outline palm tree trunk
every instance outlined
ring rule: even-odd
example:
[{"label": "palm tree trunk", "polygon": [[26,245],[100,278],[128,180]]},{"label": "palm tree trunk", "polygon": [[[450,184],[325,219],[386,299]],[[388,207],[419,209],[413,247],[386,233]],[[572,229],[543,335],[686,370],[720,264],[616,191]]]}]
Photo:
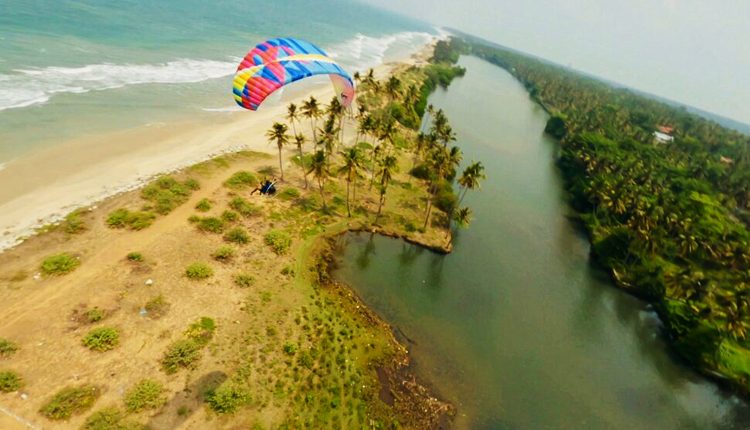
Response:
[{"label": "palm tree trunk", "polygon": [[308,187],[307,173],[307,169],[305,168],[304,159],[304,155],[302,149],[302,145],[298,145],[298,149],[300,157],[300,164],[303,170],[303,173],[305,185],[305,189],[309,188]]},{"label": "palm tree trunk", "polygon": [[318,178],[319,190],[323,204],[323,208],[325,209],[326,207],[326,203],[323,190],[323,186],[321,178]]},{"label": "palm tree trunk", "polygon": [[429,198],[428,203],[427,210],[425,219],[423,227],[423,230],[426,230],[429,220],[432,207],[432,200],[430,199]]},{"label": "palm tree trunk", "polygon": [[350,180],[347,180],[346,200],[347,207],[348,217],[351,217],[350,202]]},{"label": "palm tree trunk", "polygon": [[312,116],[310,118],[311,128],[313,136],[313,145],[315,145],[317,144],[317,140],[316,131],[314,120]]},{"label": "palm tree trunk", "polygon": [[284,179],[283,167],[282,160],[282,145],[280,144],[278,145],[279,157],[279,162],[281,177],[282,182]]},{"label": "palm tree trunk", "polygon": [[382,207],[384,203],[385,195],[385,193],[381,190],[378,209],[377,213],[376,214],[375,221],[376,223],[381,213]]}]

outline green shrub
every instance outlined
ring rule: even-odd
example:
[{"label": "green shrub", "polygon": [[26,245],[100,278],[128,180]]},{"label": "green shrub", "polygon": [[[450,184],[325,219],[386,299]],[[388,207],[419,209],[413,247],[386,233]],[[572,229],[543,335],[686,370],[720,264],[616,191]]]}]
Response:
[{"label": "green shrub", "polygon": [[216,328],[214,320],[208,317],[201,317],[199,320],[190,325],[185,334],[188,339],[192,340],[202,347],[206,345],[212,338]]},{"label": "green shrub", "polygon": [[239,273],[234,276],[234,281],[236,285],[242,288],[246,288],[252,286],[255,281],[254,277],[248,274],[243,273]]},{"label": "green shrub", "polygon": [[16,352],[19,348],[17,344],[13,342],[6,339],[0,338],[0,358],[8,357]]},{"label": "green shrub", "polygon": [[250,239],[249,235],[245,229],[241,227],[236,227],[228,231],[224,236],[224,240],[230,242],[240,244],[244,244],[248,243]]},{"label": "green shrub", "polygon": [[153,319],[157,319],[165,315],[169,309],[170,305],[164,297],[161,294],[150,299],[144,306],[144,308],[147,312],[148,317]]},{"label": "green shrub", "polygon": [[76,210],[66,216],[62,224],[65,232],[71,234],[76,234],[81,233],[86,230],[85,222],[81,218],[81,210]]},{"label": "green shrub", "polygon": [[132,212],[124,208],[120,208],[110,213],[107,218],[106,222],[109,227],[114,228],[123,228],[127,227],[133,230],[141,230],[148,227],[153,223],[155,216],[153,213],[145,211],[138,211]]},{"label": "green shrub", "polygon": [[165,389],[159,382],[149,379],[143,379],[133,387],[125,393],[124,400],[125,406],[128,412],[137,412],[148,409],[155,409],[161,407],[166,401],[164,394]]},{"label": "green shrub", "polygon": [[12,371],[0,371],[0,392],[13,392],[18,390],[23,387],[23,381],[21,377],[16,373]]},{"label": "green shrub", "polygon": [[39,411],[44,416],[53,420],[64,420],[69,418],[73,415],[79,414],[91,408],[101,394],[101,390],[97,387],[92,385],[82,385],[80,386],[64,388],[53,396],[50,400],[43,405]]},{"label": "green shrub", "polygon": [[280,230],[272,230],[265,235],[264,238],[265,243],[271,247],[274,252],[278,255],[282,255],[286,253],[289,249],[291,244],[291,238],[288,233]]},{"label": "green shrub", "polygon": [[106,222],[109,227],[114,228],[123,228],[127,226],[127,221],[130,211],[124,208],[120,208],[113,211],[109,213]]},{"label": "green shrub", "polygon": [[88,417],[82,427],[82,430],[144,430],[144,426],[134,422],[126,421],[126,414],[118,408],[113,406],[109,406],[99,410]]},{"label": "green shrub", "polygon": [[63,253],[59,254],[53,255],[44,259],[41,265],[41,272],[45,275],[62,275],[74,271],[80,264],[80,260],[77,258],[67,253]]},{"label": "green shrub", "polygon": [[211,201],[206,198],[204,198],[199,201],[195,207],[195,209],[201,212],[207,212],[212,208],[212,204]]},{"label": "green shrub", "polygon": [[133,262],[140,262],[144,261],[144,258],[141,252],[131,252],[126,255],[126,259]]},{"label": "green shrub", "polygon": [[284,353],[288,355],[294,355],[296,352],[297,348],[296,344],[288,342],[284,344],[283,349]]},{"label": "green shrub", "polygon": [[200,216],[196,215],[191,215],[188,219],[189,222],[194,224],[199,222],[202,218]]},{"label": "green shrub", "polygon": [[224,224],[222,220],[218,218],[214,217],[203,217],[198,222],[198,228],[203,231],[208,232],[215,233],[219,234],[223,232],[224,228]]},{"label": "green shrub", "polygon": [[185,186],[194,191],[200,189],[200,185],[198,181],[192,178],[188,178],[184,183]]},{"label": "green shrub", "polygon": [[241,197],[237,196],[230,201],[229,206],[240,214],[245,217],[250,217],[256,215],[260,212],[260,209],[245,199]]},{"label": "green shrub", "polygon": [[185,271],[186,276],[191,279],[205,279],[213,276],[213,269],[209,266],[204,263],[199,262],[195,262],[187,267]]},{"label": "green shrub", "polygon": [[235,254],[235,250],[233,247],[224,245],[218,248],[211,256],[218,261],[225,262],[232,260]]},{"label": "green shrub", "polygon": [[188,187],[188,181],[181,183],[170,176],[164,176],[143,188],[140,196],[154,205],[154,210],[158,213],[164,215],[170,212],[176,207],[185,202],[198,182],[191,181]]},{"label": "green shrub", "polygon": [[287,201],[296,199],[300,197],[300,192],[295,188],[289,187],[282,190],[279,194],[278,192],[278,197],[282,200]]},{"label": "green shrub", "polygon": [[89,323],[93,323],[98,322],[102,320],[106,317],[106,312],[96,307],[88,310],[84,313],[85,320]]},{"label": "green shrub", "polygon": [[162,366],[165,372],[169,374],[172,374],[176,372],[181,368],[185,368],[190,366],[200,358],[200,345],[192,339],[183,339],[175,342],[170,345],[161,361]]},{"label": "green shrub", "polygon": [[238,188],[253,187],[257,186],[259,182],[255,175],[250,172],[246,171],[239,171],[234,173],[231,177],[224,182],[224,185],[230,188]]},{"label": "green shrub", "polygon": [[240,407],[248,404],[251,399],[249,391],[245,388],[233,382],[226,382],[217,388],[206,393],[205,400],[209,407],[215,412],[221,414],[229,414],[233,413]]},{"label": "green shrub", "polygon": [[119,343],[119,332],[117,329],[110,327],[99,327],[91,330],[82,338],[82,344],[92,350],[102,352],[110,350],[116,347]]},{"label": "green shrub", "polygon": [[223,221],[231,223],[232,222],[236,222],[239,218],[239,217],[238,213],[230,210],[226,210],[221,214],[221,218]]}]

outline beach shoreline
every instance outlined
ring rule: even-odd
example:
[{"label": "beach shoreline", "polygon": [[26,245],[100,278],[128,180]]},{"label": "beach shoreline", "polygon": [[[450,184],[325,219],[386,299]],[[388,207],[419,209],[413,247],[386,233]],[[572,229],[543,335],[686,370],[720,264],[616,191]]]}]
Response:
[{"label": "beach shoreline", "polygon": [[[207,112],[193,115],[181,121],[148,124],[140,127],[77,138],[54,146],[34,151],[5,163],[0,171],[0,183],[12,185],[0,189],[0,252],[15,246],[32,236],[44,225],[59,223],[68,214],[77,209],[91,207],[108,198],[139,188],[160,175],[172,173],[221,155],[246,150],[274,154],[278,151],[266,139],[265,132],[274,122],[284,117],[288,103],[298,103],[311,95],[324,102],[333,96],[332,87],[317,87],[302,96],[292,97],[253,113],[241,111]],[[377,77],[387,76],[397,66],[423,63],[440,36],[435,36],[431,41],[415,50],[409,57],[384,63],[373,68]],[[296,152],[287,149],[287,158]]]}]

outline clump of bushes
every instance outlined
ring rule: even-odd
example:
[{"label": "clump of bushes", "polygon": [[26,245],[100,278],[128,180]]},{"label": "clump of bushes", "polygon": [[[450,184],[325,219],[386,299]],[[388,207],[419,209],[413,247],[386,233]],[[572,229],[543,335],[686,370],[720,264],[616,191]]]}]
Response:
[{"label": "clump of bushes", "polygon": [[106,316],[106,312],[101,309],[94,307],[94,308],[87,310],[84,314],[85,321],[91,324],[103,320]]},{"label": "clump of bushes", "polygon": [[228,231],[224,236],[224,241],[240,244],[244,244],[248,243],[250,239],[249,235],[245,229],[241,227],[236,227]]},{"label": "clump of bushes", "polygon": [[204,198],[199,201],[195,207],[195,209],[201,212],[207,212],[212,208],[212,204],[210,200],[206,198]]},{"label": "clump of bushes", "polygon": [[167,374],[171,374],[175,373],[181,368],[187,368],[200,358],[200,351],[201,347],[198,343],[191,339],[181,339],[171,344],[168,348],[161,361],[162,367]]},{"label": "clump of bushes", "polygon": [[145,211],[131,211],[125,208],[120,208],[110,213],[107,218],[106,222],[109,227],[114,228],[124,228],[126,227],[132,230],[141,230],[150,226],[153,222],[156,216],[153,213]]},{"label": "clump of bushes", "polygon": [[165,315],[169,309],[170,304],[161,294],[150,299],[144,306],[148,316],[153,319],[158,319]]},{"label": "clump of bushes", "polygon": [[9,356],[15,353],[19,349],[17,344],[9,340],[0,337],[0,358],[4,358]]},{"label": "clump of bushes", "polygon": [[144,260],[144,256],[139,252],[131,252],[126,255],[126,259],[129,261],[136,262],[143,262]]},{"label": "clump of bushes", "polygon": [[74,271],[80,264],[80,260],[72,255],[67,253],[62,253],[49,256],[44,259],[40,267],[42,274],[50,276],[53,275],[62,275]]},{"label": "clump of bushes", "polygon": [[244,273],[237,273],[233,279],[235,284],[241,288],[245,288],[249,287],[253,285],[255,281],[254,277],[248,274]]},{"label": "clump of bushes", "polygon": [[82,427],[83,430],[139,430],[144,427],[137,424],[137,423],[126,421],[126,414],[118,408],[113,406],[109,406],[99,410],[88,417]]},{"label": "clump of bushes", "polygon": [[297,350],[297,348],[296,344],[289,342],[288,342],[284,344],[283,349],[284,353],[291,356],[295,354]]},{"label": "clump of bushes", "polygon": [[257,186],[259,182],[257,178],[253,173],[246,171],[239,171],[235,173],[223,183],[225,186],[231,188],[240,188],[253,187]]},{"label": "clump of bushes", "polygon": [[205,396],[205,400],[211,410],[220,414],[229,414],[233,413],[239,408],[250,403],[251,397],[247,389],[233,382],[225,382],[216,389],[208,391]]},{"label": "clump of bushes", "polygon": [[271,247],[274,252],[278,255],[282,255],[286,253],[289,249],[291,244],[291,238],[289,234],[283,231],[279,230],[272,230],[265,235],[264,238],[265,243]]},{"label": "clump of bushes", "polygon": [[209,278],[209,277],[213,276],[213,269],[205,263],[195,262],[188,266],[185,271],[186,276],[191,279],[196,279],[196,280]]},{"label": "clump of bushes", "polygon": [[188,329],[185,333],[185,335],[188,339],[192,340],[201,346],[205,346],[212,339],[216,326],[214,320],[208,317],[201,317],[199,320],[190,325]]},{"label": "clump of bushes", "polygon": [[245,199],[241,197],[237,196],[232,199],[229,203],[229,207],[245,217],[250,217],[256,215],[260,212],[260,209]]},{"label": "clump of bushes", "polygon": [[235,250],[233,247],[224,245],[218,248],[211,256],[218,261],[225,262],[231,261],[235,254]]},{"label": "clump of bushes", "polygon": [[197,224],[198,227],[201,231],[214,233],[219,234],[224,231],[224,223],[221,219],[214,217],[204,217],[198,219]]},{"label": "clump of bushes", "polygon": [[221,215],[221,219],[224,221],[228,223],[236,222],[239,218],[239,214],[236,212],[229,210],[225,210]]},{"label": "clump of bushes", "polygon": [[296,188],[288,187],[281,191],[278,195],[279,198],[285,201],[293,200],[298,198],[300,197],[300,193]]},{"label": "clump of bushes", "polygon": [[18,390],[23,387],[23,379],[16,373],[12,371],[0,371],[0,392],[13,392]]},{"label": "clump of bushes", "polygon": [[97,387],[92,385],[83,385],[79,386],[69,387],[63,389],[56,394],[40,408],[39,413],[52,420],[64,420],[69,418],[73,415],[79,414],[91,408],[101,394],[101,390]]},{"label": "clump of bushes", "polygon": [[164,387],[158,382],[151,379],[143,379],[125,393],[124,401],[127,411],[132,412],[137,412],[148,409],[155,409],[161,407],[166,401],[164,394]]},{"label": "clump of bushes", "polygon": [[76,210],[67,215],[64,220],[62,224],[65,232],[69,234],[76,234],[81,233],[86,230],[86,226],[84,222],[81,218],[81,210]]},{"label": "clump of bushes", "polygon": [[119,332],[117,329],[110,327],[99,327],[91,330],[83,337],[82,341],[83,345],[92,350],[102,352],[110,350],[116,347],[119,343]]},{"label": "clump of bushes", "polygon": [[163,176],[142,189],[141,196],[142,198],[152,203],[154,210],[161,215],[167,214],[175,208],[185,202],[194,189],[200,186],[196,181],[186,181],[182,183],[170,176]]}]

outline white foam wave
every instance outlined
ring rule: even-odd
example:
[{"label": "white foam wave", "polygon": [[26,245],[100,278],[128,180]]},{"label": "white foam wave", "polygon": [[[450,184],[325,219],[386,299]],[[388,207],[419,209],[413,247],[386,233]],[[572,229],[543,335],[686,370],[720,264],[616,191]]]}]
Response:
[{"label": "white foam wave", "polygon": [[0,110],[24,107],[47,102],[53,95],[61,93],[83,93],[91,91],[113,89],[131,85],[154,83],[161,84],[172,84],[193,83],[228,76],[235,71],[236,61],[224,61],[193,59],[180,59],[159,64],[95,64],[78,67],[50,67],[35,69],[15,69],[12,74],[0,74]]},{"label": "white foam wave", "polygon": [[378,37],[373,37],[361,34],[357,34],[354,38],[338,44],[333,45],[327,49],[328,54],[342,64],[346,70],[362,71],[380,64],[392,58],[407,56],[429,42],[436,36],[423,32],[402,32]]}]

